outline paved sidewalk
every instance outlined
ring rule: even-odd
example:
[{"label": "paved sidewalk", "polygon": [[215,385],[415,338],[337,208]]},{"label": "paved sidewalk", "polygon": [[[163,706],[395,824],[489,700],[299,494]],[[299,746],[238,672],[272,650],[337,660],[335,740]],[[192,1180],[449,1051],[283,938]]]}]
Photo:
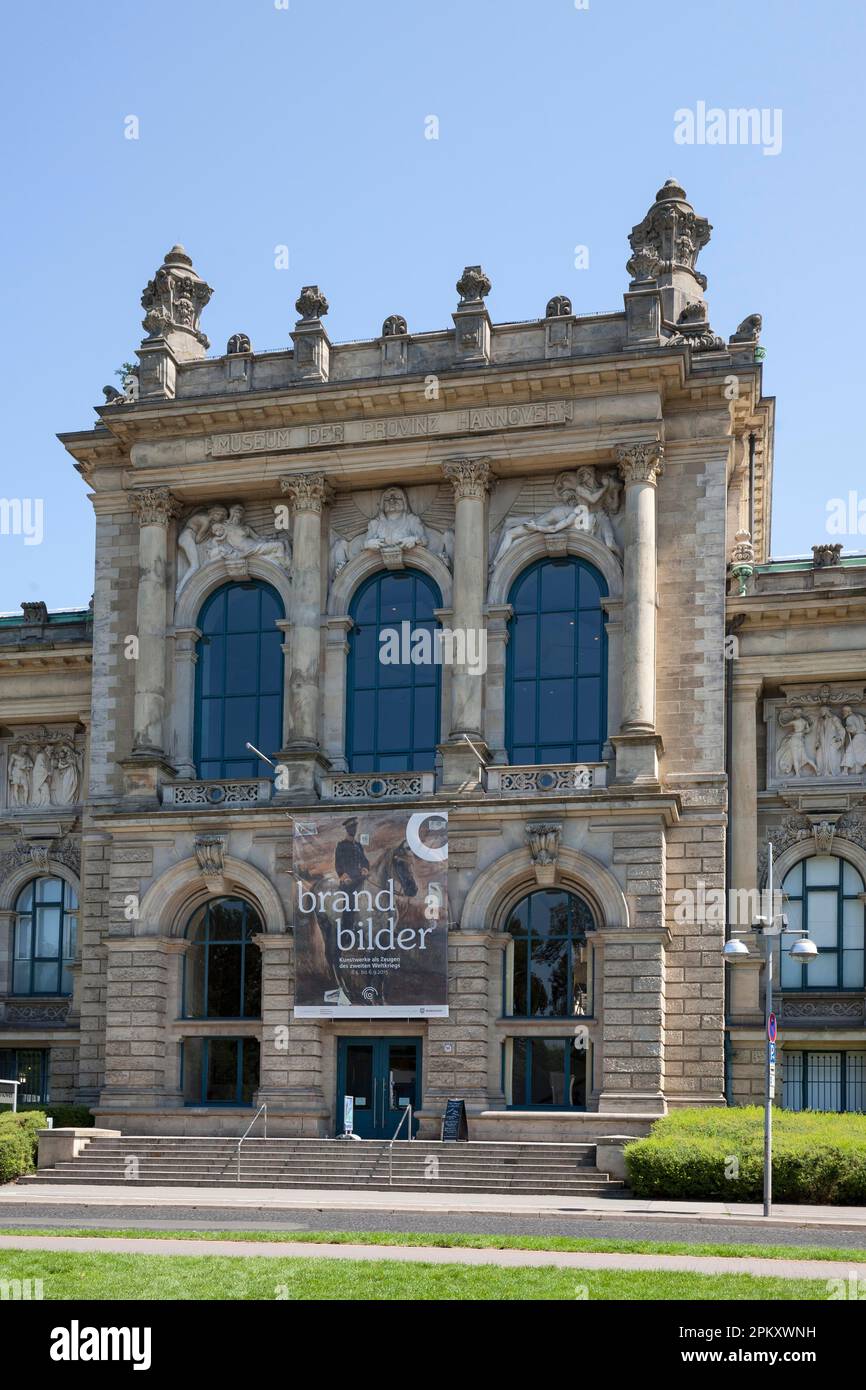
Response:
[{"label": "paved sidewalk", "polygon": [[388,1260],[418,1263],[503,1266],[513,1268],[550,1266],[580,1270],[618,1269],[636,1271],[659,1270],[706,1274],[747,1274],[761,1277],[806,1278],[824,1282],[830,1279],[866,1278],[866,1264],[779,1259],[614,1253],[540,1251],[294,1242],[265,1242],[222,1240],[16,1236],[0,1236],[0,1255],[8,1249],[174,1256],[225,1256],[245,1258],[321,1258],[368,1261]]},{"label": "paved sidewalk", "polygon": [[515,1194],[478,1194],[358,1189],[267,1189],[229,1187],[56,1184],[10,1184],[0,1186],[0,1215],[8,1220],[13,1210],[31,1205],[77,1206],[218,1208],[273,1210],[279,1209],[408,1212],[498,1213],[503,1215],[578,1216],[583,1220],[647,1219],[703,1221],[794,1226],[830,1226],[849,1229],[866,1227],[866,1207],[803,1206],[779,1204],[771,1218],[764,1220],[760,1204],[680,1201],[652,1201],[629,1198],[554,1196]]}]

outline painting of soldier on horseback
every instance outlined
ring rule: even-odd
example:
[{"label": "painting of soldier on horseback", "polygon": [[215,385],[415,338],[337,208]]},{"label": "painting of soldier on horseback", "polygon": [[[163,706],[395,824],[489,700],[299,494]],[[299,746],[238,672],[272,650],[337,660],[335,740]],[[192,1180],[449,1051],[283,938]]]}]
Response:
[{"label": "painting of soldier on horseback", "polygon": [[379,811],[326,816],[294,822],[293,853],[296,971],[295,1016],[389,1017],[447,1015],[447,814]]}]

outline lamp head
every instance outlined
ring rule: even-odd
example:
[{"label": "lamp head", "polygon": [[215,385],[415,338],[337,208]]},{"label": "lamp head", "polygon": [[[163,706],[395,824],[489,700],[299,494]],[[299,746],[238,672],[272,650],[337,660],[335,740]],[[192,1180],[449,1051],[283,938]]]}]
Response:
[{"label": "lamp head", "polygon": [[722,954],[725,959],[733,962],[739,960],[749,957],[749,951],[747,946],[743,941],[733,938],[726,942],[723,948]]},{"label": "lamp head", "polygon": [[793,944],[788,954],[794,960],[802,964],[807,964],[818,956],[818,949],[814,942],[808,939],[800,939]]}]

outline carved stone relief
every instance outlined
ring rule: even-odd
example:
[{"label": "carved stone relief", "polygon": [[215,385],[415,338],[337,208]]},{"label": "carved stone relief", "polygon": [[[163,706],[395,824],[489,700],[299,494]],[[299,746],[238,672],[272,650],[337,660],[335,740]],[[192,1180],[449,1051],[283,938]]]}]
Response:
[{"label": "carved stone relief", "polygon": [[828,817],[809,817],[805,815],[793,815],[785,817],[781,823],[768,831],[758,853],[758,881],[762,886],[766,878],[768,857],[768,845],[772,842],[775,860],[792,845],[810,841],[816,854],[827,854],[832,852],[834,839],[844,839],[866,850],[866,819],[856,811],[841,815]]},{"label": "carved stone relief", "polygon": [[217,505],[195,511],[183,522],[178,535],[178,595],[194,573],[206,562],[221,559],[244,568],[249,558],[255,556],[265,559],[289,572],[291,565],[291,548],[285,531],[263,536],[246,521],[246,509],[240,502],[229,506]]},{"label": "carved stone relief", "polygon": [[551,886],[556,882],[559,858],[562,824],[557,822],[531,822],[525,827],[531,858],[537,881],[540,886]]},{"label": "carved stone relief", "polygon": [[768,729],[767,785],[771,788],[789,784],[822,781],[860,782],[866,780],[866,704],[862,685],[824,685],[817,686],[785,686],[785,697],[766,700],[763,708]]},{"label": "carved stone relief", "polygon": [[41,725],[19,730],[6,746],[6,805],[11,809],[23,808],[40,809],[77,805],[82,798],[84,748],[77,726],[50,727]]},{"label": "carved stone relief", "polygon": [[332,508],[330,542],[330,578],[334,578],[349,560],[366,550],[377,553],[388,568],[402,568],[406,552],[422,548],[437,556],[450,568],[453,554],[453,495],[450,488],[435,485],[411,489],[409,493],[401,487],[392,486],[379,493],[352,493],[339,496]]},{"label": "carved stone relief", "polygon": [[31,841],[24,838],[19,839],[10,850],[0,854],[0,882],[13,871],[25,865],[32,865],[35,874],[49,873],[52,861],[63,864],[78,876],[80,872],[80,852],[76,841],[67,836],[57,838],[43,841]]},{"label": "carved stone relief", "polygon": [[[529,535],[540,534],[550,538],[561,537],[564,550],[569,532],[580,532],[594,536],[620,559],[622,551],[616,531],[616,520],[621,509],[621,482],[616,470],[587,467],[561,473],[553,480],[541,480],[519,485],[516,493],[514,483],[499,483],[491,507],[491,570],[495,567],[515,542]],[[552,497],[556,499],[552,505],[547,505]]]}]

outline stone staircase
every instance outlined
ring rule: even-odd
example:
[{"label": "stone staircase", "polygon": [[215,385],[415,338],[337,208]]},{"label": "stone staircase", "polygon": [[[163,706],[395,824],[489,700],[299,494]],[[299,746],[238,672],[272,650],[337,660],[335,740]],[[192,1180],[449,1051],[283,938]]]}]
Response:
[{"label": "stone staircase", "polygon": [[[225,1138],[119,1136],[94,1138],[76,1158],[18,1180],[23,1183],[153,1186],[339,1189],[389,1189],[389,1142],[281,1138],[244,1140],[241,1157],[240,1184],[237,1175],[237,1139]],[[447,1142],[418,1139],[398,1142],[393,1147],[393,1187],[402,1191],[433,1191],[580,1196],[623,1195],[624,1184],[597,1170],[593,1143]]]}]

